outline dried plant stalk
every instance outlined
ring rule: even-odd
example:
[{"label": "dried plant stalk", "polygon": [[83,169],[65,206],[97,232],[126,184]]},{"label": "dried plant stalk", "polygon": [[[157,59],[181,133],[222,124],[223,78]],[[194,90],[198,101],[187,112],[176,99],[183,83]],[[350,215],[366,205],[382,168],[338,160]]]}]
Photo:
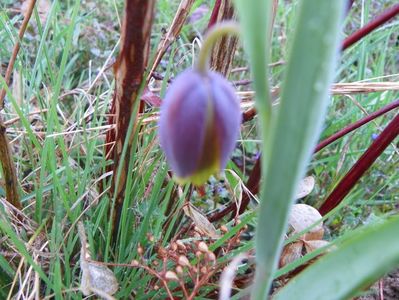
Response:
[{"label": "dried plant stalk", "polygon": [[[18,183],[15,166],[13,161],[12,154],[8,139],[6,133],[6,127],[1,117],[0,118],[0,159],[5,181],[6,197],[8,202],[18,209],[22,208],[18,192]],[[4,80],[3,80],[8,87],[13,69],[20,47],[20,41],[23,37],[32,14],[36,1],[37,0],[31,0],[28,7],[18,34],[19,40],[16,40],[6,72]],[[2,110],[4,106],[4,100],[6,93],[6,87],[3,87],[0,91],[0,110]]]},{"label": "dried plant stalk", "polygon": [[178,8],[171,25],[159,44],[153,65],[147,79],[148,80],[150,79],[152,74],[155,70],[160,62],[163,56],[170,45],[174,42],[176,38],[180,33],[181,30],[189,15],[190,10],[194,3],[194,0],[182,0]]},{"label": "dried plant stalk", "polygon": [[[133,135],[127,136],[130,121],[133,116],[134,130],[137,122],[137,114],[132,116],[136,102],[139,101],[138,97],[143,80],[143,76],[149,59],[150,35],[152,26],[155,0],[125,0],[125,13],[122,30],[121,39],[121,50],[114,67],[114,72],[116,80],[116,84],[112,110],[115,114],[115,120],[116,126],[114,134],[115,136],[115,145],[111,152],[106,154],[112,156],[114,161],[113,171],[113,175],[111,186],[111,192],[115,198],[115,202],[114,213],[112,217],[114,221],[114,229],[117,230],[121,208],[124,200],[127,177],[129,172],[128,168],[133,140]],[[127,143],[127,148],[126,155],[122,161],[121,158],[124,143]]]},{"label": "dried plant stalk", "polygon": [[394,118],[378,136],[374,142],[369,147],[340,181],[331,193],[326,199],[319,210],[323,216],[339,205],[352,189],[358,181],[390,144],[399,134],[399,113]]},{"label": "dried plant stalk", "polygon": [[18,192],[18,182],[14,163],[12,159],[12,155],[11,151],[6,133],[6,128],[2,120],[0,118],[0,159],[4,176],[5,182],[6,197],[7,201],[20,210],[22,207]]},{"label": "dried plant stalk", "polygon": [[[215,44],[211,56],[210,61],[210,65],[212,69],[221,73],[227,77],[231,69],[232,63],[237,45],[238,41],[238,37],[235,35],[230,35],[221,37]],[[225,20],[232,20],[236,19],[233,4],[231,0],[222,0],[219,7],[217,7],[217,13],[215,23],[218,23]],[[212,26],[211,21],[213,22],[212,19],[209,23],[210,26]]]},{"label": "dried plant stalk", "polygon": [[[25,32],[30,19],[33,12],[33,9],[36,3],[36,0],[31,0],[28,7],[18,34],[19,40],[17,40],[14,46],[12,54],[6,71],[5,78],[4,78],[7,85],[11,84],[10,83],[11,76],[16,58],[20,48],[20,41],[24,35]],[[0,110],[3,109],[4,105],[4,100],[6,93],[6,89],[4,88],[0,90]]]}]

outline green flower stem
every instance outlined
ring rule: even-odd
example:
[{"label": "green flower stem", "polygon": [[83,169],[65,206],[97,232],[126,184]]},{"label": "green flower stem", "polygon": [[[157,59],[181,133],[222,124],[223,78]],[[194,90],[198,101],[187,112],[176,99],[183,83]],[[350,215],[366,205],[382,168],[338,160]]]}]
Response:
[{"label": "green flower stem", "polygon": [[198,61],[196,67],[197,70],[202,73],[206,73],[209,67],[209,58],[212,48],[218,39],[225,35],[229,35],[230,34],[235,35],[239,35],[239,27],[237,23],[232,21],[228,21],[219,23],[211,28],[205,37],[198,57]]}]

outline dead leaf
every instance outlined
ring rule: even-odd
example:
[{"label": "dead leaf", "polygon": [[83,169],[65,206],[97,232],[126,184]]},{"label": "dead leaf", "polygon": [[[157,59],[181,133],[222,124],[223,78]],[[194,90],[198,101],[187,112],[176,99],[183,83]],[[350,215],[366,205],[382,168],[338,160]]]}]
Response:
[{"label": "dead leaf", "polygon": [[[289,218],[289,226],[291,227],[291,231],[290,235],[296,234],[303,231],[309,227],[320,221],[322,218],[321,214],[313,207],[305,204],[295,204],[292,208]],[[307,240],[321,240],[324,234],[323,223],[321,222],[313,227],[306,233],[299,238]]]},{"label": "dead leaf", "polygon": [[196,227],[204,234],[211,238],[217,239],[221,237],[220,236],[213,225],[199,210],[195,208],[192,204],[189,203],[183,207],[184,212],[193,222]]},{"label": "dead leaf", "polygon": [[162,103],[162,99],[151,91],[150,90],[148,87],[145,87],[143,92],[141,96],[141,100],[146,102],[149,105],[153,107],[160,107],[161,103]]},{"label": "dead leaf", "polygon": [[303,256],[303,250],[304,242],[302,241],[298,241],[286,245],[283,249],[279,262],[279,266],[282,267],[295,261]]},{"label": "dead leaf", "polygon": [[313,177],[312,176],[308,176],[303,179],[302,180],[299,184],[298,190],[296,194],[296,198],[299,199],[304,197],[310,194],[312,191],[315,185],[315,181]]},{"label": "dead leaf", "polygon": [[87,240],[83,225],[80,221],[78,224],[78,231],[81,243],[80,267],[82,271],[81,288],[82,293],[86,296],[90,295],[93,293],[107,300],[115,299],[111,296],[116,293],[119,287],[117,280],[113,272],[107,267],[98,262],[98,263],[89,261],[90,257],[90,253],[88,249]]},{"label": "dead leaf", "polygon": [[305,249],[306,247],[306,252],[309,253],[320,248],[327,246],[329,243],[328,241],[322,240],[310,240],[308,241],[304,241]]}]

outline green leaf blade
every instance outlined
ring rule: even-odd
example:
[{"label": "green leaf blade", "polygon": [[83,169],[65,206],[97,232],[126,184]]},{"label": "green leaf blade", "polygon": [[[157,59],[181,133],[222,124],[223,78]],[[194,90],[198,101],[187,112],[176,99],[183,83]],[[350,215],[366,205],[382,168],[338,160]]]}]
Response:
[{"label": "green leaf blade", "polygon": [[370,226],[366,229],[358,230],[349,235],[342,244],[338,245],[337,249],[327,254],[292,280],[272,298],[275,300],[282,300],[291,299],[294,294],[296,300],[321,300],[348,299],[355,294],[358,289],[365,288],[373,283],[379,278],[399,264],[399,241],[396,237],[399,230],[399,217],[395,217],[383,223]]},{"label": "green leaf blade", "polygon": [[285,78],[282,89],[281,102],[269,141],[264,151],[267,155],[265,156],[266,176],[261,192],[262,198],[256,238],[257,270],[253,299],[264,299],[267,295],[277,263],[278,257],[281,250],[284,233],[286,229],[288,216],[300,178],[304,173],[320,131],[328,103],[328,89],[333,79],[339,43],[339,33],[344,1],[314,0],[302,1],[297,22]]}]

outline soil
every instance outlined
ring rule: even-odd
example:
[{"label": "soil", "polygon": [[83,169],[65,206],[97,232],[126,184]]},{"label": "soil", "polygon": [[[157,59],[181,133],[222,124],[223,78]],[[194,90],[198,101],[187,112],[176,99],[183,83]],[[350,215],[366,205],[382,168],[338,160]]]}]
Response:
[{"label": "soil", "polygon": [[[391,273],[386,276],[381,280],[382,284],[378,282],[373,285],[363,296],[356,298],[356,300],[399,300],[399,269],[398,269]],[[382,287],[383,297],[380,297],[380,291]]]}]

